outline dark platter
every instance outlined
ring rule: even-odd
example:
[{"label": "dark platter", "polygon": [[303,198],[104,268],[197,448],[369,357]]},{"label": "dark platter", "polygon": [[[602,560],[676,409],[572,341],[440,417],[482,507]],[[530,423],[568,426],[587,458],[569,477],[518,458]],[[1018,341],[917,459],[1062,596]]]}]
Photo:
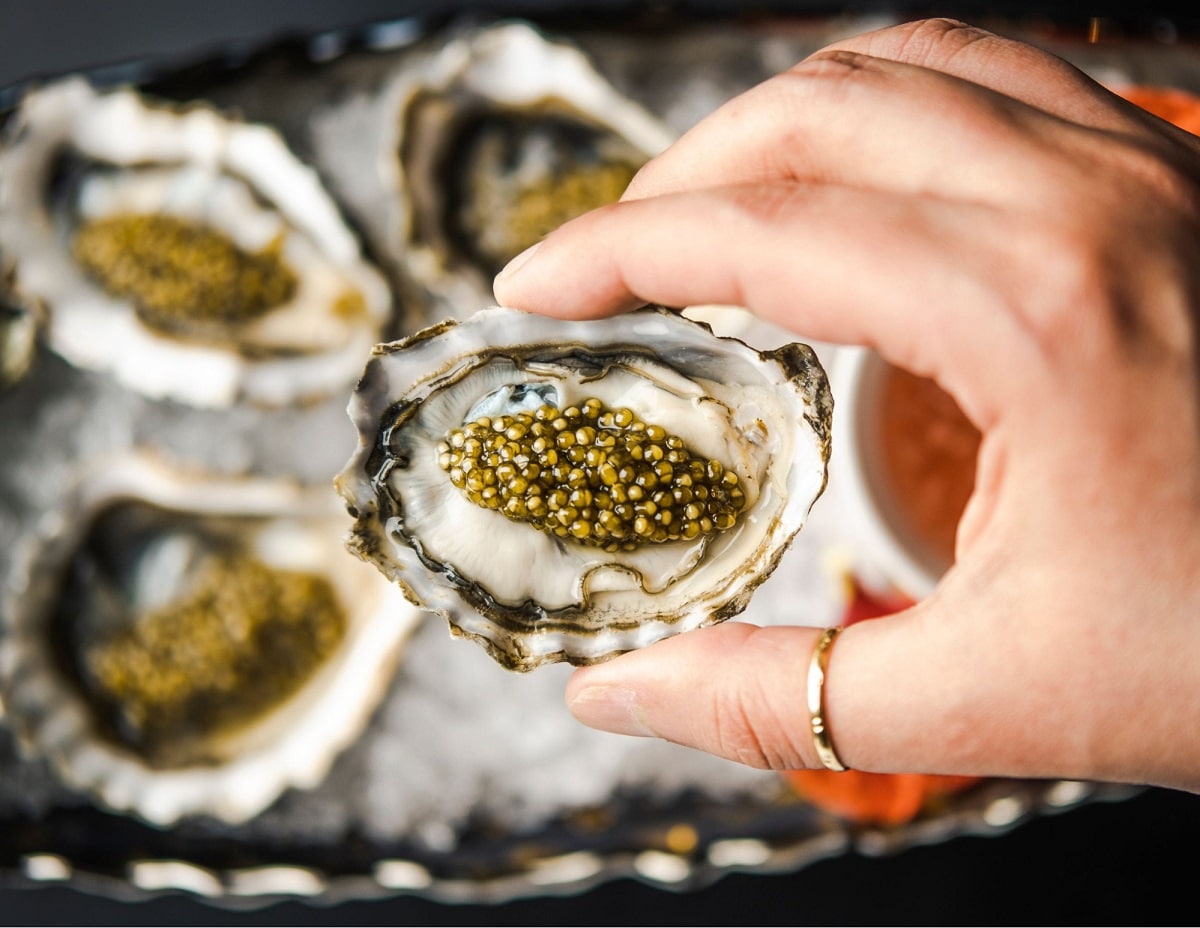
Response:
[{"label": "dark platter", "polygon": [[[703,776],[663,786],[653,773],[615,786],[603,800],[567,804],[521,820],[506,818],[485,803],[442,821],[429,817],[420,829],[364,827],[371,810],[321,817],[323,800],[373,782],[362,753],[386,734],[378,721],[336,766],[321,795],[287,795],[260,821],[230,826],[203,817],[162,829],[98,808],[87,794],[61,785],[45,762],[20,758],[10,731],[0,728],[0,814],[4,830],[0,861],[8,881],[19,884],[64,880],[92,892],[144,898],[178,890],[236,908],[295,898],[328,902],[407,894],[443,902],[490,903],[537,895],[573,894],[618,877],[632,877],[662,888],[695,890],[733,872],[789,872],[854,851],[873,856],[969,834],[997,834],[1042,815],[1105,799],[1125,799],[1132,790],[1091,784],[993,781],[937,805],[909,825],[890,828],[854,825],[802,801],[779,781],[712,787]],[[280,435],[292,440],[341,419],[338,397],[314,409],[269,414],[200,412],[129,395],[100,375],[79,371],[41,347],[29,375],[0,396],[0,424],[6,443],[0,486],[6,543],[30,535],[41,518],[60,504],[71,458],[137,443],[227,471],[252,468],[288,476],[292,469],[273,452]],[[375,86],[424,44],[491,22],[491,15],[420,17],[291,38],[193,63],[137,62],[96,71],[95,80],[104,87],[132,82],[147,94],[183,102],[200,99],[278,127],[301,157],[315,162],[323,178],[337,177],[338,148],[322,147],[310,130],[314,113],[333,114],[361,88]],[[639,100],[679,130],[705,109],[769,74],[773,65],[819,46],[827,38],[860,23],[852,16],[777,17],[777,10],[733,18],[660,10],[617,31],[579,16],[538,18],[547,33],[583,47],[620,91]],[[1034,34],[1098,74],[1200,90],[1200,58],[1187,44],[1164,47],[1133,41],[1090,47],[1072,26]],[[369,254],[388,267],[390,280],[403,305],[421,304],[422,288],[392,266],[368,219],[357,218]],[[40,497],[28,492],[28,458],[50,450],[51,484]],[[406,672],[402,663],[394,683],[402,698],[414,699],[431,684]],[[199,445],[196,434],[221,437],[237,447],[227,458]],[[6,89],[0,104],[10,116],[33,84]],[[411,647],[441,653],[440,631],[424,629]],[[18,586],[16,558],[6,553],[3,568],[9,587]],[[320,479],[325,461],[302,468],[303,479]],[[94,425],[96,411],[116,417],[111,430]],[[693,69],[706,62],[702,81]]]}]

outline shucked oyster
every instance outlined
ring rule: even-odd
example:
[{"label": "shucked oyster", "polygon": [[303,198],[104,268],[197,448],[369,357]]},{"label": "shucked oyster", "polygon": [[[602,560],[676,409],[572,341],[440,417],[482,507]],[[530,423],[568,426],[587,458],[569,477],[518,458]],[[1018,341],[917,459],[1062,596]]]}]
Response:
[{"label": "shucked oyster", "polygon": [[395,128],[395,137],[385,136],[382,167],[384,184],[396,191],[388,232],[390,248],[417,281],[448,300],[452,308],[478,306],[490,293],[490,279],[508,260],[568,219],[618,199],[639,166],[671,144],[673,134],[651,114],[612,87],[577,47],[548,40],[527,24],[505,23],[455,38],[426,59],[410,63],[385,94],[385,117]]},{"label": "shucked oyster", "polygon": [[590,663],[738,613],[777,563],[825,485],[831,406],[825,375],[810,348],[794,344],[763,353],[662,308],[604,320],[571,323],[494,307],[460,323],[449,321],[377,349],[349,406],[361,443],[336,483],[355,521],[348,547],[399,584],[412,601],[447,618],[454,633],[476,640],[509,669],[524,671],[548,662]]},{"label": "shucked oyster", "polygon": [[203,406],[223,406],[241,397],[272,405],[322,396],[348,386],[390,314],[390,295],[381,276],[363,261],[358,244],[313,170],[296,160],[274,129],[230,120],[205,107],[178,109],[146,104],[132,89],[99,94],[81,80],[67,80],[27,95],[13,120],[12,136],[0,151],[0,247],[16,301],[46,310],[48,345],[78,367],[109,371],[133,390]]},{"label": "shucked oyster", "polygon": [[65,512],[51,519],[32,545],[23,578],[4,611],[0,688],[10,723],[31,750],[48,758],[66,782],[93,793],[108,806],[165,826],[186,815],[207,814],[235,823],[258,813],[288,787],[311,788],[321,780],[338,753],[361,731],[390,678],[401,646],[419,613],[376,573],[344,556],[333,493],[268,479],[203,477],[169,471],[150,458],[131,455],[91,466]]}]

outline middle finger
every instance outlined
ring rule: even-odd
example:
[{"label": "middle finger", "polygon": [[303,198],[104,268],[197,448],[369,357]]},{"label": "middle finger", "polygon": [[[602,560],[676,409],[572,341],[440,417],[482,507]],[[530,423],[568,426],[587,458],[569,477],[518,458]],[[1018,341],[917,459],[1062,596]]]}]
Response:
[{"label": "middle finger", "polygon": [[704,187],[789,181],[835,184],[991,204],[1041,186],[1046,144],[1077,138],[1085,131],[1066,121],[971,81],[922,67],[844,50],[831,50],[817,54],[735,98],[696,125],[664,153],[647,164],[628,187],[624,200]]}]

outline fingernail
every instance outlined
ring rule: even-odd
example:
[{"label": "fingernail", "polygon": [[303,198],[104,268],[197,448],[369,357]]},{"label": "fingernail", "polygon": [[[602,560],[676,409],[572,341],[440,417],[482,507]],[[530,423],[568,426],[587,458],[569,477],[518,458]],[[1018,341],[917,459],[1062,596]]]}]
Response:
[{"label": "fingernail", "polygon": [[625,688],[605,685],[591,685],[580,690],[569,703],[569,709],[578,720],[587,726],[619,734],[648,737],[656,737],[655,733],[646,725],[643,714],[640,710],[636,692]]},{"label": "fingernail", "polygon": [[509,261],[506,265],[496,276],[496,281],[507,280],[514,276],[536,254],[542,243],[537,242],[526,249]]}]

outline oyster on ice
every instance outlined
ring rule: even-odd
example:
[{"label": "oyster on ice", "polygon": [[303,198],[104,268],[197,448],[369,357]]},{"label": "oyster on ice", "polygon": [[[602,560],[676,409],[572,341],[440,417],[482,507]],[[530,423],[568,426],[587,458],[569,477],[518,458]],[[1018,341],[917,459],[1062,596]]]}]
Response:
[{"label": "oyster on ice", "polygon": [[10,724],[29,750],[48,759],[66,783],[91,793],[108,806],[162,826],[201,813],[234,823],[254,816],[287,789],[317,786],[339,752],[355,739],[387,687],[405,638],[420,615],[388,582],[343,553],[339,508],[332,492],[277,479],[206,476],[169,470],[154,458],[133,453],[90,467],[62,512],[52,515],[30,546],[0,629],[0,690]]},{"label": "oyster on ice", "polygon": [[617,91],[595,68],[581,49],[549,39],[524,23],[503,23],[454,38],[426,58],[408,65],[384,95],[385,117],[396,133],[383,139],[381,168],[385,186],[396,191],[388,224],[389,252],[397,256],[414,280],[445,299],[457,317],[490,299],[490,279],[512,257],[570,218],[618,199],[639,166],[673,142],[673,133],[651,113]]},{"label": "oyster on ice", "polygon": [[207,407],[224,406],[242,398],[273,406],[317,398],[349,387],[368,347],[378,340],[391,312],[391,295],[381,275],[364,261],[357,241],[314,171],[295,158],[274,128],[232,120],[205,106],[178,108],[149,103],[132,89],[98,92],[82,79],[68,79],[27,94],[13,118],[9,136],[0,147],[0,260],[14,301],[45,313],[47,345],[78,367],[109,372],[126,386],[147,395]]},{"label": "oyster on ice", "polygon": [[602,321],[561,321],[496,307],[461,322],[447,321],[377,349],[349,406],[360,445],[335,483],[355,521],[347,545],[398,584],[413,602],[448,619],[453,633],[476,640],[503,666],[523,672],[549,662],[592,663],[679,632],[728,619],[745,608],[753,591],[772,571],[825,486],[832,404],[823,370],[810,348],[796,343],[763,353],[666,309],[650,308]]}]

